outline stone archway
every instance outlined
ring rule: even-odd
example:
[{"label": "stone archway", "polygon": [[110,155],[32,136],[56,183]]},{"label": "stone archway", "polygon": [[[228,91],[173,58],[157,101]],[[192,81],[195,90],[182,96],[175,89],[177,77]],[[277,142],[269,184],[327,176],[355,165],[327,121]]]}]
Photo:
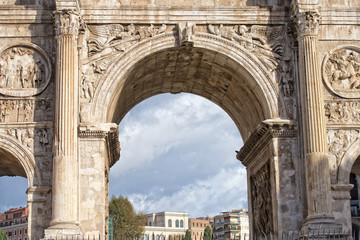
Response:
[{"label": "stone archway", "polygon": [[[192,92],[205,97],[224,108],[234,120],[245,140],[262,120],[275,118],[279,117],[279,91],[274,74],[253,54],[244,48],[222,38],[204,33],[194,35],[194,42],[192,47],[182,47],[174,43],[173,33],[166,33],[137,43],[127,51],[119,56],[110,57],[111,64],[101,78],[90,105],[91,110],[89,115],[102,117],[97,122],[118,122],[132,106],[152,95],[168,92],[172,93],[183,92]],[[177,73],[188,74],[187,79],[178,79],[183,76],[165,76],[166,86],[162,86],[160,82],[155,83],[154,90],[150,87],[153,83],[149,72],[144,75],[147,79],[146,86],[138,85],[131,80],[135,78],[141,78],[137,72],[138,68],[143,68],[143,64],[147,64],[150,69],[154,69],[162,78],[168,64],[168,74],[173,74],[174,70],[170,67],[184,68],[181,70],[177,69]],[[130,85],[147,88],[148,92],[131,103],[127,102],[129,106],[125,109],[118,106],[122,104],[120,96]],[[229,102],[221,104],[221,100],[230,100],[229,95],[232,95],[236,102],[244,108],[248,108],[247,103],[255,104],[256,114],[252,119],[243,119],[241,124],[239,118],[247,116],[240,112],[239,105],[237,110],[231,109]],[[239,94],[241,90],[235,91],[238,86],[248,95],[249,100]],[[166,56],[172,56],[171,63],[164,64]],[[82,115],[82,122],[88,122],[87,117]],[[195,84],[189,83],[190,79],[195,79]],[[245,124],[255,124],[245,129]],[[187,64],[195,65],[190,70]],[[200,89],[206,85],[208,89]],[[161,65],[157,66],[156,60]],[[94,64],[99,63],[93,60]],[[92,116],[91,121],[95,122]]]},{"label": "stone archway", "polygon": [[[104,49],[84,59],[83,71],[84,83],[89,75],[89,68],[97,72],[98,80],[91,80],[96,89],[92,92],[86,87],[81,97],[80,160],[85,165],[94,166],[96,161],[96,174],[88,174],[90,166],[80,170],[80,181],[87,182],[89,178],[100,180],[107,179],[109,169],[116,160],[113,156],[109,156],[104,164],[100,164],[101,155],[105,155],[106,145],[115,146],[116,126],[125,115],[129,111],[138,103],[156,94],[188,92],[202,96],[218,105],[230,115],[247,144],[238,155],[238,159],[242,161],[248,169],[248,182],[250,209],[250,223],[257,232],[275,232],[285,229],[299,229],[301,214],[297,209],[292,208],[291,197],[301,201],[301,194],[293,188],[298,182],[300,165],[296,163],[296,129],[293,121],[279,118],[282,106],[276,74],[265,62],[275,59],[265,54],[259,57],[245,47],[220,37],[205,33],[195,33],[191,44],[178,44],[173,32],[166,33],[132,44],[126,51],[108,55]],[[106,182],[101,189],[91,188],[80,192],[80,216],[107,217],[107,211],[94,211],[98,205],[107,206],[108,187]],[[79,221],[90,230],[84,229],[89,235],[94,234],[90,229],[100,229],[84,218]],[[287,177],[273,175],[273,171],[287,171]],[[258,218],[253,218],[252,214],[265,217],[267,221],[262,221]],[[258,204],[252,208],[251,202],[259,198]],[[103,226],[99,232],[106,232],[106,226]],[[91,149],[97,149],[93,153]],[[280,153],[280,160],[277,159]]]},{"label": "stone archway", "polygon": [[[18,140],[15,136],[11,136],[0,134],[0,176],[19,176],[27,178],[28,182],[28,188],[26,192],[29,212],[28,219],[28,237],[42,237],[44,229],[47,226],[45,213],[49,213],[47,202],[49,197],[50,187],[46,186],[41,186],[41,175],[38,168],[37,168],[33,154],[25,147]],[[13,131],[21,131],[19,130],[13,129]]]}]

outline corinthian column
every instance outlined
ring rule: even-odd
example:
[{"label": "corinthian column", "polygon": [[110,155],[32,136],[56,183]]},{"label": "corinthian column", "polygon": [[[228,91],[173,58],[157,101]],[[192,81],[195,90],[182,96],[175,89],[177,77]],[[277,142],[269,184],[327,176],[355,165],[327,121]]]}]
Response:
[{"label": "corinthian column", "polygon": [[308,214],[304,228],[305,230],[322,229],[333,229],[337,226],[332,215],[329,165],[327,151],[326,130],[323,95],[320,64],[318,54],[318,28],[320,20],[320,14],[316,11],[296,12],[295,19],[298,34],[299,54],[299,65],[301,110],[302,122],[303,139],[305,155],[305,162],[307,197],[307,202]]},{"label": "corinthian column", "polygon": [[72,10],[62,10],[54,12],[55,22],[55,28],[57,44],[56,61],[56,77],[55,122],[53,170],[52,197],[52,220],[49,227],[46,231],[46,237],[50,237],[56,235],[77,235],[81,233],[78,225],[78,166],[77,147],[78,143],[77,138],[78,116],[78,68],[77,45],[77,40],[79,25],[79,15]]}]

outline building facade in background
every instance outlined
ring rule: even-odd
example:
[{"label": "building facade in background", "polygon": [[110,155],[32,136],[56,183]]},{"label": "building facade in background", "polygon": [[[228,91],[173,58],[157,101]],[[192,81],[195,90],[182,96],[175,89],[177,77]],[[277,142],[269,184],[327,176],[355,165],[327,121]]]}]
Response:
[{"label": "building facade in background", "polygon": [[28,218],[28,207],[23,208],[22,207],[18,208],[11,209],[3,213],[0,213],[0,230],[4,231],[8,237],[9,240],[27,240]]},{"label": "building facade in background", "polygon": [[185,212],[169,212],[165,211],[163,212],[147,214],[147,223],[145,229],[144,236],[145,234],[145,239],[154,240],[173,240],[182,239],[183,236],[185,236],[186,231],[188,228],[189,214]]},{"label": "building facade in background", "polygon": [[227,212],[222,212],[221,214],[214,217],[214,233],[215,239],[223,240],[238,239],[249,239],[249,223],[248,212],[245,210],[234,210]]},{"label": "building facade in background", "polygon": [[203,239],[204,233],[205,228],[208,226],[212,227],[213,218],[209,217],[202,217],[200,218],[190,218],[189,221],[189,229],[191,234],[191,238],[194,239],[198,240]]}]

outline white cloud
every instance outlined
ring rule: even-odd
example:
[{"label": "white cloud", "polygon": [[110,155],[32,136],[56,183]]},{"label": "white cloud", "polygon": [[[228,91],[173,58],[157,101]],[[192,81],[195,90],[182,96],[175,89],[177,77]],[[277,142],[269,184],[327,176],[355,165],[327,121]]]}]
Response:
[{"label": "white cloud", "polygon": [[[119,162],[110,171],[111,176],[118,176],[129,170],[148,166],[161,155],[166,153],[175,148],[204,144],[211,142],[211,146],[217,148],[222,147],[226,144],[237,142],[238,145],[242,144],[240,136],[236,128],[236,132],[231,135],[225,131],[230,128],[234,129],[234,124],[224,111],[214,104],[209,101],[195,95],[185,94],[167,101],[161,102],[155,105],[144,105],[137,113],[130,112],[125,118],[120,125],[120,142],[122,150]],[[206,138],[215,133],[222,138],[215,141]],[[234,155],[234,148],[229,152]],[[236,146],[237,149],[241,146]]]},{"label": "white cloud", "polygon": [[243,167],[238,167],[236,168],[222,169],[217,175],[208,177],[207,179],[198,181],[194,183],[182,187],[181,190],[169,196],[154,195],[150,193],[149,195],[135,193],[128,196],[129,199],[137,210],[146,213],[165,211],[185,211],[191,213],[191,217],[207,216],[213,216],[218,214],[222,211],[243,208],[247,208],[247,187],[246,172]]},{"label": "white cloud", "polygon": [[121,156],[119,162],[114,165],[110,172],[110,196],[127,196],[133,203],[136,209],[145,213],[164,211],[187,211],[193,217],[219,214],[220,212],[237,208],[247,208],[246,176],[244,167],[236,159],[235,151],[241,147],[242,141],[239,133],[233,121],[221,108],[207,100],[197,96],[188,94],[168,95],[157,96],[136,106],[123,120],[120,125],[120,132]]}]

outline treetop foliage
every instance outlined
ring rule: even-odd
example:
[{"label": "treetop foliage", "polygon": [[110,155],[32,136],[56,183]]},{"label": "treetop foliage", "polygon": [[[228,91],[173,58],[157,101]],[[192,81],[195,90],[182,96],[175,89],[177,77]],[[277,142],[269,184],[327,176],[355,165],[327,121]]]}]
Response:
[{"label": "treetop foliage", "polygon": [[125,237],[132,238],[140,237],[144,232],[144,227],[146,224],[146,216],[143,214],[137,214],[134,209],[131,203],[127,198],[121,196],[118,198],[112,197],[112,198],[109,204],[109,215],[113,220],[113,230],[115,239],[120,239]]}]

